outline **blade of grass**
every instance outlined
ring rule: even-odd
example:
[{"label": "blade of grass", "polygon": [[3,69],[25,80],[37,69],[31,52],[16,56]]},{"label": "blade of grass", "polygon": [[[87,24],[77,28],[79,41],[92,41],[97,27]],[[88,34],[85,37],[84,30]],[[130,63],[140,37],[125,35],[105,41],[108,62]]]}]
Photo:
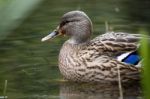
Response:
[{"label": "blade of grass", "polygon": [[4,99],[8,98],[7,97],[6,95],[7,89],[7,80],[5,80],[4,87],[3,96],[4,94]]},{"label": "blade of grass", "polygon": [[21,24],[22,21],[30,14],[32,10],[36,8],[37,6],[42,0],[4,0],[0,2],[0,41],[4,39],[5,39],[5,38],[10,32],[12,30]]},{"label": "blade of grass", "polygon": [[117,67],[118,77],[118,81],[119,93],[120,97],[119,95],[119,99],[123,99],[123,93],[121,81],[120,70],[120,68],[118,64]]},{"label": "blade of grass", "polygon": [[[149,49],[150,51],[149,47],[149,43],[148,39],[144,39],[144,37],[141,41],[141,54],[144,60],[143,61],[143,66],[144,64],[142,75],[142,79],[143,77],[142,81],[142,85],[144,93],[144,99],[150,99],[150,93],[149,95],[150,91],[150,65],[149,67],[150,63],[150,53]],[[146,35],[149,34],[145,31],[141,31],[142,34]]]}]

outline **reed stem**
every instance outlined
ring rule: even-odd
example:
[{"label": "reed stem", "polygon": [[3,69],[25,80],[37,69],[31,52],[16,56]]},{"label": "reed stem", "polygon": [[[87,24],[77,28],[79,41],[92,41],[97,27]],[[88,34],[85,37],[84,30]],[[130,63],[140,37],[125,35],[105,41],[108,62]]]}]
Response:
[{"label": "reed stem", "polygon": [[8,84],[7,80],[5,80],[3,93],[4,97],[4,99],[8,98],[7,97],[6,95],[7,89],[7,82]]}]

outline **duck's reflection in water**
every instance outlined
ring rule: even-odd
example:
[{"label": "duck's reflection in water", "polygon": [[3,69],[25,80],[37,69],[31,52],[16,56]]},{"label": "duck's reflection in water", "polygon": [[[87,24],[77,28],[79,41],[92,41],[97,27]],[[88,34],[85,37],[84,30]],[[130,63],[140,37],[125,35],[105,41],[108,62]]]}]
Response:
[{"label": "duck's reflection in water", "polygon": [[[94,84],[86,84],[76,83],[72,83],[66,82],[68,83],[61,83],[60,86],[60,99],[119,99],[119,89],[117,84],[98,83]],[[129,84],[127,85],[123,85],[123,94],[125,99],[136,99],[136,98],[140,99],[141,97],[141,93],[140,89],[139,84]]]}]

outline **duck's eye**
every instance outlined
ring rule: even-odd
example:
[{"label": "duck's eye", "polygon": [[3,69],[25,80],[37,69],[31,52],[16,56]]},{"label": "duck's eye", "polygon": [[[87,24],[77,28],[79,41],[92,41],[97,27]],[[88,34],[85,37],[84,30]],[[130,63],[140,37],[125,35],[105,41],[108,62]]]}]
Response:
[{"label": "duck's eye", "polygon": [[70,22],[72,22],[67,20],[65,21],[64,21],[60,23],[60,27],[64,26],[65,25]]}]

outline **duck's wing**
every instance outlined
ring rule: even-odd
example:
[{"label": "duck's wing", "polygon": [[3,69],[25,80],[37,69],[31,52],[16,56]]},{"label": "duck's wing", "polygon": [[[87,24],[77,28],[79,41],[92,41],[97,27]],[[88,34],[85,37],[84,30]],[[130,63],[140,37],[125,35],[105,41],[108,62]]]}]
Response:
[{"label": "duck's wing", "polygon": [[137,47],[138,49],[140,45],[139,40],[140,42],[141,38],[145,38],[148,39],[150,38],[144,35],[138,34],[131,34],[120,32],[114,33],[116,32],[109,32],[107,33],[106,33],[97,37],[90,42],[92,43],[88,45],[89,49],[93,47],[96,49],[94,50],[98,50],[96,51],[100,50],[104,52],[110,53],[111,56],[111,54],[113,55],[117,54],[116,55],[128,52],[137,50]]},{"label": "duck's wing", "polygon": [[[99,79],[104,79],[113,80],[111,81],[116,80],[118,73],[118,68],[119,70],[121,75],[121,79],[123,80],[132,79],[139,79],[140,77],[139,73],[140,73],[141,68],[135,66],[135,64],[130,64],[126,62],[120,61],[117,59],[117,55],[122,54],[128,52],[132,52],[136,51],[139,46],[139,40],[144,37],[144,38],[148,38],[146,36],[138,34],[131,34],[123,33],[117,32],[119,33],[110,32],[97,37],[91,41],[81,50],[80,49],[78,60],[80,60],[81,63],[79,64],[86,65],[84,66],[92,72],[88,74],[91,74],[92,76],[93,71],[95,74],[96,72],[98,76],[95,76]],[[104,75],[104,77],[105,78],[100,78],[98,77],[103,77]],[[129,60],[131,58],[130,56]],[[100,75],[102,76],[99,76]]]},{"label": "duck's wing", "polygon": [[82,55],[83,59],[91,59],[89,60],[95,62],[95,59],[100,58],[98,57],[105,56],[110,57],[110,60],[114,59],[115,60],[118,62],[128,64],[126,65],[132,64],[132,67],[136,65],[137,67],[139,64],[141,59],[140,58],[137,53],[137,49],[138,49],[140,45],[139,42],[141,38],[148,38],[147,36],[139,34],[131,34],[119,32],[115,33],[116,32],[110,32],[99,36],[92,40],[91,41],[87,46],[83,48],[84,49],[80,51],[80,55]]}]

